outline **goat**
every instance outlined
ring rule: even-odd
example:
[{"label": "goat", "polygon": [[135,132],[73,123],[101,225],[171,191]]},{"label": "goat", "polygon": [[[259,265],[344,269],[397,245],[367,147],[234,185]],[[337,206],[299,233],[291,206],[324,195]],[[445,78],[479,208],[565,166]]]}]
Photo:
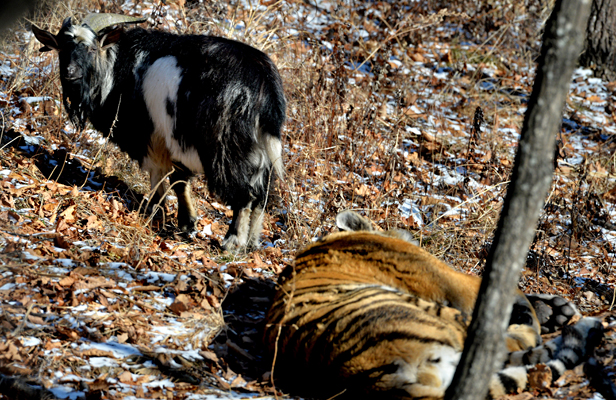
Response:
[{"label": "goat", "polygon": [[178,225],[183,232],[194,231],[197,216],[190,194],[189,178],[195,173],[205,174],[210,192],[232,207],[233,220],[222,244],[227,251],[258,245],[270,176],[273,171],[281,178],[283,171],[282,160],[281,127],[284,122],[286,105],[281,78],[275,65],[266,54],[246,44],[225,38],[201,35],[182,35],[138,28],[123,30],[124,24],[142,22],[146,19],[114,14],[89,14],[80,26],[67,17],[57,35],[32,25],[33,34],[44,46],[39,51],[54,50],[58,52],[64,105],[72,122],[82,130],[88,121],[149,172],[152,189],[157,188],[154,202],[164,195],[164,187],[158,183],[170,172],[170,182],[178,198]]}]

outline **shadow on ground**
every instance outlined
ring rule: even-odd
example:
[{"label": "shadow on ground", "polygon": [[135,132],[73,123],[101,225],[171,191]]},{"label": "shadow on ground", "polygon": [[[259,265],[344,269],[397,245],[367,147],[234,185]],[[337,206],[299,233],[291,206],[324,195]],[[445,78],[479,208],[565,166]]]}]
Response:
[{"label": "shadow on ground", "polygon": [[49,152],[41,143],[44,139],[37,137],[26,136],[13,130],[2,132],[1,143],[2,148],[10,147],[22,156],[31,158],[44,176],[49,180],[68,186],[78,186],[80,190],[97,191],[101,190],[107,193],[115,195],[124,202],[127,208],[132,211],[137,210],[144,196],[130,189],[126,183],[117,177],[103,174],[98,168],[93,170],[83,164],[78,158],[74,157],[64,148]]}]

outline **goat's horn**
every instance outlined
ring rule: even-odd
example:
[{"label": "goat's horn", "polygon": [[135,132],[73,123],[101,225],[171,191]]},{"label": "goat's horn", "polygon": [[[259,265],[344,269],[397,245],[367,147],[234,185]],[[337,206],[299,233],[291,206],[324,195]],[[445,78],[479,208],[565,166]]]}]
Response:
[{"label": "goat's horn", "polygon": [[145,17],[134,17],[125,15],[109,13],[93,13],[88,15],[83,19],[82,25],[88,25],[93,31],[97,33],[103,29],[117,24],[138,23],[146,21],[148,19]]}]

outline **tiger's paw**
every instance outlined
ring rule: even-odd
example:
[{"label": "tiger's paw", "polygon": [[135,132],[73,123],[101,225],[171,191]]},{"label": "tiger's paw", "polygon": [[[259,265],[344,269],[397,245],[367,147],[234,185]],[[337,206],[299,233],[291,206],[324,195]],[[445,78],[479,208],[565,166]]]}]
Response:
[{"label": "tiger's paw", "polygon": [[541,327],[542,334],[549,333],[561,330],[565,326],[575,317],[581,315],[573,303],[557,295],[531,294],[526,296],[534,308]]}]

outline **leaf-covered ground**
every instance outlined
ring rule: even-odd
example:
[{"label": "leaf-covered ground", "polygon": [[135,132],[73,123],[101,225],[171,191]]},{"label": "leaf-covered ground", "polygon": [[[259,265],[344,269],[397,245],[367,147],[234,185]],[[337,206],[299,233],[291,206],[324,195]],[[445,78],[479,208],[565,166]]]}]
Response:
[{"label": "leaf-covered ground", "polygon": [[[0,374],[25,377],[51,390],[57,397],[126,399],[157,398],[200,399],[281,396],[270,384],[272,364],[263,354],[258,332],[279,272],[292,261],[293,254],[312,239],[334,230],[334,216],[343,209],[356,209],[371,218],[379,227],[410,229],[422,245],[460,270],[480,275],[506,188],[528,96],[531,91],[542,25],[549,12],[541,2],[498,2],[332,1],[228,2],[87,0],[57,3],[45,1],[29,21],[56,32],[65,16],[83,17],[89,11],[118,12],[149,17],[146,27],[180,32],[222,35],[247,42],[269,53],[282,72],[288,103],[288,119],[284,129],[286,175],[272,187],[261,249],[247,254],[228,254],[219,248],[232,212],[209,195],[202,178],[192,180],[199,216],[198,233],[187,239],[174,229],[175,199],[170,195],[163,221],[143,217],[149,182],[138,166],[93,130],[74,131],[62,109],[56,57],[51,53],[41,53],[24,20],[5,34],[0,55],[0,98],[2,135],[0,169]],[[606,378],[614,382],[614,296],[616,257],[616,113],[616,83],[593,78],[591,70],[575,70],[555,157],[555,178],[520,284],[524,291],[559,294],[573,301],[585,315],[602,315],[607,329],[606,338],[595,356]],[[601,398],[581,367],[565,375],[555,387],[536,388],[515,398]]]}]

